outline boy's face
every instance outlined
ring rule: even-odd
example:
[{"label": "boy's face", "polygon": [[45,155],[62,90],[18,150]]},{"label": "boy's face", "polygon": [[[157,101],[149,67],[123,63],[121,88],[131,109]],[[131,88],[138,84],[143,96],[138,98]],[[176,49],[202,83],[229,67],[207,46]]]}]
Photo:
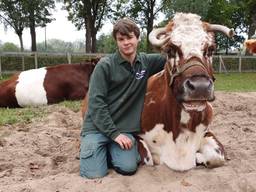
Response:
[{"label": "boy's face", "polygon": [[121,54],[128,57],[134,54],[136,54],[137,48],[139,41],[139,39],[135,36],[134,32],[132,32],[128,35],[130,36],[124,35],[123,35],[118,32],[116,35],[116,40],[118,48]]}]

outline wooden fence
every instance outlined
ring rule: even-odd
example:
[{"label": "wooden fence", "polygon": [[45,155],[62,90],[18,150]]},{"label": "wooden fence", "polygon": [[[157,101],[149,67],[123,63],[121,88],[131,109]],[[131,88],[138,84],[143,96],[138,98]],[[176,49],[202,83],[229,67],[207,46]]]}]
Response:
[{"label": "wooden fence", "polygon": [[[0,75],[5,74],[12,74],[16,72],[32,69],[34,69],[42,67],[51,66],[64,63],[81,63],[89,60],[96,57],[100,57],[105,54],[101,54],[71,53],[59,53],[37,52],[0,52]],[[215,55],[213,58],[213,67],[215,71],[220,73],[239,72],[256,72],[256,56],[229,55]]]}]

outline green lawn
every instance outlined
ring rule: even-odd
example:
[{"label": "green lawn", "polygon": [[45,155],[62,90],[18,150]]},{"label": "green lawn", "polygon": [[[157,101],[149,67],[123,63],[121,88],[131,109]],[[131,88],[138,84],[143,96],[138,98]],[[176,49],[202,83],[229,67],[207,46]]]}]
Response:
[{"label": "green lawn", "polygon": [[256,73],[230,73],[226,74],[215,74],[215,79],[216,77],[215,84],[215,90],[228,91],[248,92],[256,91]]}]

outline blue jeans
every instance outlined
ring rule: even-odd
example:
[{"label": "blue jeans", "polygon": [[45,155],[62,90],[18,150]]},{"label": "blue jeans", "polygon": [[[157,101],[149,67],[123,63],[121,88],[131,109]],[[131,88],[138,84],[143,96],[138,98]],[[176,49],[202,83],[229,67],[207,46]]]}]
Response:
[{"label": "blue jeans", "polygon": [[140,157],[137,148],[137,144],[135,138],[130,134],[124,134],[131,139],[133,144],[131,150],[124,150],[115,142],[109,138],[100,133],[92,133],[81,137],[80,163],[80,174],[82,177],[93,178],[99,178],[107,175],[108,171],[108,155],[110,156],[110,160],[111,164],[116,171],[124,175],[131,175],[135,173],[137,169],[137,166],[140,160]]}]

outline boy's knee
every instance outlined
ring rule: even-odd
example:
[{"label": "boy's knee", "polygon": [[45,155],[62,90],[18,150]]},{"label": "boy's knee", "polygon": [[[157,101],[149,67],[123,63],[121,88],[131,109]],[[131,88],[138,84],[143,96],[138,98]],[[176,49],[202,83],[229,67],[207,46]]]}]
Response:
[{"label": "boy's knee", "polygon": [[132,175],[136,173],[138,165],[137,167],[137,163],[130,163],[128,164],[127,164],[119,166],[114,166],[115,171],[119,173],[119,174],[126,175]]},{"label": "boy's knee", "polygon": [[96,162],[93,158],[89,160],[90,159],[85,158],[85,156],[80,156],[80,175],[81,177],[85,177],[91,179],[100,178],[105,176],[106,174],[107,176],[108,171],[106,166],[97,166],[97,160]]}]

